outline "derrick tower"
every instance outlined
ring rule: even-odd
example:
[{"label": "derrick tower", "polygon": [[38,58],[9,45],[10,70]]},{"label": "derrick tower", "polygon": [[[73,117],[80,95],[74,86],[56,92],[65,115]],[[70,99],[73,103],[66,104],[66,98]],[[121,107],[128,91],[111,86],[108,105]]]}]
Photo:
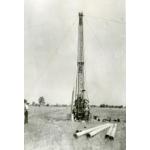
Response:
[{"label": "derrick tower", "polygon": [[83,13],[79,13],[79,19],[78,34],[78,47],[77,62],[77,86],[76,84],[77,88],[76,86],[77,90],[77,97],[83,96],[82,95],[82,91],[85,90],[84,83],[85,82],[84,79],[84,41],[83,37],[84,39],[83,34]]},{"label": "derrick tower", "polygon": [[74,119],[77,120],[89,120],[90,109],[89,108],[89,101],[87,96],[87,92],[85,88],[85,75],[84,53],[84,43],[83,26],[83,13],[80,12],[79,15],[78,35],[78,45],[77,62],[77,73],[76,84],[74,100],[73,107],[72,111],[74,115]]}]

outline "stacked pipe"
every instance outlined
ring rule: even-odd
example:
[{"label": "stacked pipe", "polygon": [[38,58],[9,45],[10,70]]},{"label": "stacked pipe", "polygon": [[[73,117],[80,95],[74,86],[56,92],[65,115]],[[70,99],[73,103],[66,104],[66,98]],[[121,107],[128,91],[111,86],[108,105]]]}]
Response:
[{"label": "stacked pipe", "polygon": [[113,124],[108,130],[105,136],[105,138],[109,138],[110,133],[112,132],[113,126]]},{"label": "stacked pipe", "polygon": [[[112,126],[112,124],[108,123],[106,124],[100,125],[96,127],[95,127],[85,130],[82,131],[74,134],[75,137],[79,137],[86,134],[91,137],[92,136],[96,135],[97,133],[107,128]],[[94,131],[96,132],[92,132],[92,131]],[[91,132],[93,133],[89,134]]]},{"label": "stacked pipe", "polygon": [[106,124],[102,126],[97,129],[94,130],[88,133],[87,134],[88,137],[92,137],[99,133],[100,132],[106,129],[111,127],[113,125],[111,124]]},{"label": "stacked pipe", "polygon": [[110,140],[114,140],[115,135],[117,128],[117,124],[114,124],[108,131],[105,137],[105,138],[109,138]]},{"label": "stacked pipe", "polygon": [[106,123],[108,124],[103,124],[96,127],[95,127],[81,131],[74,134],[75,137],[79,137],[83,135],[87,135],[88,137],[92,137],[99,133],[100,132],[106,129],[108,129],[107,134],[106,132],[105,138],[109,138],[110,140],[114,140],[115,135],[117,128],[117,124],[114,124],[114,125],[110,123]]}]

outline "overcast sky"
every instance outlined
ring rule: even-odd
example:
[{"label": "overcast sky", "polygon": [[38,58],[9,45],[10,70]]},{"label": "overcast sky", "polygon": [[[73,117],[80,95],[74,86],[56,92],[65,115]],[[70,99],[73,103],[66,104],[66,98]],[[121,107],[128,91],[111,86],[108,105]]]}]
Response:
[{"label": "overcast sky", "polygon": [[44,96],[47,102],[51,104],[61,103],[62,104],[71,104],[71,96],[72,90],[75,85],[76,73],[77,46],[78,32],[78,12],[81,11],[84,13],[84,42],[86,69],[86,83],[90,104],[96,104],[98,105],[102,103],[118,105],[125,105],[125,31],[125,4],[124,0],[25,0],[25,33],[25,47],[24,51],[25,61],[25,98],[30,101],[37,101],[40,96]]}]

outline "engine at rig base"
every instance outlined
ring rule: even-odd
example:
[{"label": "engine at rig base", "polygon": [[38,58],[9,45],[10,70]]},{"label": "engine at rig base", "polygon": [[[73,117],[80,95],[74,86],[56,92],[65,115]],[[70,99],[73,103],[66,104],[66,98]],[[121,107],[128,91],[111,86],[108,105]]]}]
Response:
[{"label": "engine at rig base", "polygon": [[82,97],[78,97],[75,101],[74,105],[73,106],[73,112],[72,112],[74,116],[74,120],[78,120],[78,121],[82,120],[89,121],[90,117],[90,113],[89,102],[87,99],[82,99]]}]

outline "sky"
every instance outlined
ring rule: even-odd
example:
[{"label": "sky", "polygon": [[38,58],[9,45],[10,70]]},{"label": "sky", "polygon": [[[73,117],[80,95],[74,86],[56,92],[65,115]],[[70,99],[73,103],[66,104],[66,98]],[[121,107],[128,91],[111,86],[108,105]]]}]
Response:
[{"label": "sky", "polygon": [[99,105],[103,103],[113,105],[126,105],[125,90],[126,61],[125,38],[125,0],[25,0],[24,3],[24,77],[24,97],[30,102],[34,101],[37,102],[39,97],[43,96],[48,104],[71,104],[71,97],[72,91],[75,86],[76,74],[77,67],[76,63],[77,59],[78,35],[78,13],[82,11],[84,15],[83,19],[84,29],[84,43],[86,75],[86,89],[88,93],[90,104]]}]

